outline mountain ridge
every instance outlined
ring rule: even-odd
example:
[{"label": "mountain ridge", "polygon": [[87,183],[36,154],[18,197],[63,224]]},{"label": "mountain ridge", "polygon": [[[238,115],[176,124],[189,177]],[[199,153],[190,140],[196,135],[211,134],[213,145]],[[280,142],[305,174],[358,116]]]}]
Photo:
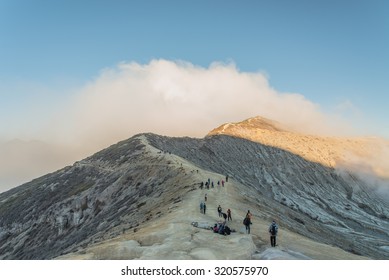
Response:
[{"label": "mountain ridge", "polygon": [[[185,137],[168,137],[150,133],[139,134],[111,146],[73,165],[39,178],[0,195],[0,259],[50,259],[54,258],[75,259],[229,259],[271,258],[302,259],[347,259],[362,258],[389,259],[389,215],[386,203],[351,171],[346,170],[342,173],[332,167],[311,161],[284,149],[229,135],[210,135],[201,139]],[[216,213],[217,204],[232,208],[234,220],[229,224],[238,231],[229,237],[216,235],[206,230],[193,227],[191,223],[195,221],[210,226],[220,219]],[[266,224],[275,218],[280,224],[280,245],[276,251],[268,247]],[[242,232],[241,220],[249,207],[254,214],[252,234],[247,235]],[[199,214],[198,205],[207,193],[209,198],[207,215]],[[216,186],[208,190],[199,188],[200,184],[209,178],[213,180]],[[231,177],[225,188],[217,187],[216,182],[225,179],[226,174]],[[221,249],[227,240],[229,247]]]},{"label": "mountain ridge", "polygon": [[[372,170],[374,175],[389,179],[389,166],[384,159],[389,155],[389,142],[384,139],[375,137],[334,137],[302,134],[274,121],[258,116],[256,117],[247,119],[241,122],[224,124],[210,131],[206,136],[219,135],[228,135],[246,139],[266,145],[280,148],[301,156],[308,160],[320,163],[329,167],[338,168],[346,167],[350,169],[358,167]],[[364,170],[355,170],[359,172]]]}]

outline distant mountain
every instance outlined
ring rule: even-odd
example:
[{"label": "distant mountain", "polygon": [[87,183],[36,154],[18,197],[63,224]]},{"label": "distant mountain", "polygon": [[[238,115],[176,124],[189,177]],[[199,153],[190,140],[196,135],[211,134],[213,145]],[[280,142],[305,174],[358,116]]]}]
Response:
[{"label": "distant mountain", "polygon": [[[266,252],[273,250],[268,243],[267,226],[275,218],[280,225],[278,258],[349,259],[360,258],[389,259],[389,221],[388,202],[372,190],[372,185],[360,178],[355,169],[338,169],[340,162],[348,163],[346,150],[364,157],[371,152],[364,139],[338,139],[304,135],[291,132],[278,123],[258,117],[239,123],[222,125],[203,139],[165,137],[153,134],[140,134],[112,146],[70,166],[0,194],[0,259],[49,259],[53,258],[104,259],[234,259],[267,258]],[[200,227],[192,227],[191,222],[195,221],[208,227],[218,220],[216,209],[218,204],[232,209],[234,220],[228,224],[237,231],[229,236],[220,236]],[[243,234],[241,221],[249,208],[254,215],[252,235]],[[197,206],[208,195],[208,209],[206,215],[200,213]],[[200,189],[200,184],[210,178],[215,188]],[[230,177],[224,188],[216,183],[226,180],[226,174]]]},{"label": "distant mountain", "polygon": [[308,160],[322,164],[329,167],[352,167],[357,165],[361,168],[370,168],[378,175],[384,177],[389,178],[389,168],[376,160],[384,152],[386,156],[389,156],[389,142],[379,138],[369,137],[350,138],[340,137],[326,137],[315,135],[310,135],[294,132],[281,124],[261,117],[254,117],[238,123],[231,123],[225,124],[211,131],[207,136],[216,135],[228,135],[246,139],[266,145],[279,148],[291,152]]}]

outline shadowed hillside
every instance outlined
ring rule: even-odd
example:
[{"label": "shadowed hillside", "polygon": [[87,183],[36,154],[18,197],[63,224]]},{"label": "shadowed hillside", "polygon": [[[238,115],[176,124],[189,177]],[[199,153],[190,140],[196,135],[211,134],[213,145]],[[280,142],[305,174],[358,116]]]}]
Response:
[{"label": "shadowed hillside", "polygon": [[[373,192],[368,184],[350,171],[340,172],[332,167],[307,159],[288,150],[226,135],[215,135],[201,139],[165,137],[153,134],[140,134],[112,146],[68,167],[42,177],[0,195],[0,259],[49,259],[58,257],[84,259],[246,259],[254,258],[315,259],[347,259],[362,258],[389,259],[389,220],[388,203]],[[192,227],[191,222],[195,221],[208,227],[219,221],[215,210],[219,204],[232,209],[234,220],[228,224],[237,231],[229,236],[217,235],[206,229]],[[268,243],[267,226],[273,218],[280,224],[279,248],[271,249]],[[249,208],[254,214],[252,234],[247,236],[242,230],[242,219]],[[209,197],[207,215],[200,214],[198,208],[206,193]],[[207,190],[198,187],[209,178],[214,181],[215,187]],[[231,178],[225,187],[216,187],[216,182],[225,179],[226,174]],[[265,128],[278,133],[283,131],[268,123]]]},{"label": "shadowed hillside", "polygon": [[305,160],[301,157],[280,149],[263,145],[246,140],[223,135],[210,137],[202,140],[179,138],[166,138],[154,135],[149,140],[151,144],[163,150],[168,150],[205,169],[222,174],[228,174],[248,188],[255,191],[254,198],[257,202],[264,217],[275,217],[292,230],[313,239],[327,244],[331,244],[352,252],[373,257],[387,257],[388,252],[383,250],[388,244],[389,213],[387,209],[388,204],[371,191],[368,186],[350,173],[339,174],[335,169]]}]

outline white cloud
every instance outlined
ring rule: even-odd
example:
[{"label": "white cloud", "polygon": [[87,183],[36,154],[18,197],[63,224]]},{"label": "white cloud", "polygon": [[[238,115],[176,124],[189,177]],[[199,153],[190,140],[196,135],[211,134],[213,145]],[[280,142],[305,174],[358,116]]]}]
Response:
[{"label": "white cloud", "polygon": [[[46,109],[43,100],[37,100],[36,108],[42,109],[42,115],[49,116],[44,118],[38,114],[34,117],[30,115],[24,129],[28,132],[34,120],[39,120],[35,134],[31,133],[30,139],[36,138],[56,145],[61,144],[75,160],[94,152],[120,140],[128,138],[137,133],[148,132],[174,136],[192,136],[201,137],[214,128],[226,122],[234,122],[258,115],[275,120],[307,133],[338,134],[342,131],[346,131],[350,128],[340,117],[324,114],[319,105],[313,103],[300,94],[281,93],[270,87],[265,74],[241,72],[234,64],[213,63],[207,69],[181,61],[154,60],[147,64],[123,63],[114,68],[103,70],[97,78],[80,89],[71,93],[69,101],[61,98],[61,104],[52,104],[51,109]],[[0,158],[5,162],[10,159]],[[58,162],[64,162],[61,158]]]},{"label": "white cloud", "polygon": [[106,145],[136,133],[150,131],[170,135],[202,136],[215,127],[225,122],[236,121],[259,115],[282,122],[309,133],[338,133],[348,127],[339,117],[334,123],[334,117],[323,114],[318,106],[298,94],[280,93],[270,87],[267,79],[262,73],[247,73],[239,71],[233,64],[214,63],[208,68],[198,67],[186,62],[175,62],[164,60],[154,60],[144,66],[136,63],[122,63],[114,69],[107,69],[94,81],[78,91],[74,98],[72,105],[64,109],[63,114],[51,126],[64,128],[63,135],[53,131],[63,139],[85,142],[86,141],[99,142]]}]

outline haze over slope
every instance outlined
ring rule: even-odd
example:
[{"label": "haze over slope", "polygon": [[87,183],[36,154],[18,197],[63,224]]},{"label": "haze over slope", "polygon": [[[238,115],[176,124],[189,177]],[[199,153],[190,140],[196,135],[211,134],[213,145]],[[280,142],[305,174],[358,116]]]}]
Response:
[{"label": "haze over slope", "polygon": [[[203,139],[166,137],[153,134],[142,134],[123,141],[69,167],[45,176],[0,195],[0,258],[13,259],[65,258],[110,259],[124,258],[157,259],[219,259],[282,258],[345,259],[364,258],[389,259],[389,221],[388,202],[371,190],[371,185],[359,178],[353,170],[338,171],[332,167],[280,148],[229,135],[211,135]],[[191,222],[195,221],[208,226],[219,220],[216,209],[219,204],[225,209],[231,207],[234,221],[228,223],[238,231],[229,236],[221,236],[204,229],[191,227]],[[260,124],[253,125],[254,119],[250,121],[253,131],[261,130],[277,139],[282,139],[285,132],[271,122],[256,118]],[[268,245],[267,226],[274,217],[280,224],[279,248],[273,249]],[[249,208],[254,214],[252,235],[241,234],[242,218]],[[199,214],[199,204],[206,192],[209,197],[207,215]],[[209,178],[215,182],[215,188],[199,190],[199,184]],[[226,174],[231,177],[225,188],[217,187],[216,182],[224,179]],[[242,124],[242,131],[247,130]]]},{"label": "haze over slope", "polygon": [[[30,85],[23,90],[31,95],[22,105],[18,100],[13,109],[5,108],[0,113],[0,192],[48,173],[86,157],[112,144],[136,134],[146,132],[175,136],[202,137],[212,129],[222,123],[244,119],[252,116],[259,115],[290,125],[302,132],[338,135],[373,132],[359,117],[349,117],[347,106],[336,113],[329,108],[324,108],[301,94],[276,90],[270,83],[269,77],[260,72],[243,72],[233,63],[213,62],[207,67],[196,65],[189,62],[156,59],[144,64],[133,62],[119,64],[113,67],[103,69],[94,79],[88,81],[76,88],[65,90],[61,88],[57,93],[52,95],[44,94],[41,88],[32,94]],[[40,141],[40,152],[36,154],[37,148],[31,140]],[[22,139],[18,144],[13,139]],[[9,141],[13,142],[11,151]]]}]

